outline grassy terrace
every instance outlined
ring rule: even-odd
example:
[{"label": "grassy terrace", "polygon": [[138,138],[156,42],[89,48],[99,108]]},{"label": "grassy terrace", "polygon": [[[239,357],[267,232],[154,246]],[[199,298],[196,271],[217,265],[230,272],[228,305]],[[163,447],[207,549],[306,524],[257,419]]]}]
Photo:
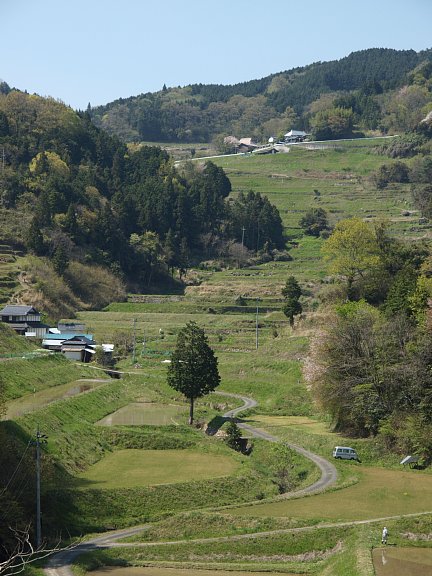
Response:
[{"label": "grassy terrace", "polygon": [[[308,208],[318,205],[326,209],[335,221],[341,217],[358,216],[384,217],[392,219],[400,217],[401,209],[412,208],[408,186],[393,186],[378,192],[369,180],[370,174],[384,163],[392,163],[391,159],[371,153],[368,147],[345,146],[334,150],[308,150],[293,147],[288,154],[278,154],[265,157],[253,156],[232,157],[215,159],[215,163],[223,167],[232,182],[234,193],[251,189],[267,196],[279,209],[288,232],[295,234],[298,230],[298,221]],[[313,190],[318,190],[321,195],[317,198]],[[372,147],[376,144],[371,140],[368,145]]]}]

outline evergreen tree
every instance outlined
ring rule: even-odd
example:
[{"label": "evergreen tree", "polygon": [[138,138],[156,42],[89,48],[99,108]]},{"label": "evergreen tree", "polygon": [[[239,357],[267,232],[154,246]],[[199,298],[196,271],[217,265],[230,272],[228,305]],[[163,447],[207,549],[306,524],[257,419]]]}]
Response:
[{"label": "evergreen tree", "polygon": [[286,281],[285,285],[281,292],[284,298],[287,299],[291,298],[298,300],[302,294],[302,290],[297,280],[294,276],[290,276]]},{"label": "evergreen tree", "polygon": [[189,257],[189,249],[187,239],[183,237],[180,244],[179,263],[179,267],[180,277],[186,274],[190,264]]},{"label": "evergreen tree", "polygon": [[0,110],[0,137],[7,136],[9,135],[9,123],[8,119],[6,115],[3,111]]},{"label": "evergreen tree", "polygon": [[194,412],[194,403],[195,399],[203,396],[214,390],[220,383],[220,378],[218,370],[218,362],[203,330],[194,322],[189,322],[178,334],[176,347],[172,355],[170,364],[168,368],[167,382],[170,386],[184,395],[190,402],[189,424],[193,424]]},{"label": "evergreen tree", "polygon": [[45,246],[43,237],[37,217],[33,217],[26,235],[26,244],[28,249],[32,251],[39,256],[45,254]]},{"label": "evergreen tree", "polygon": [[294,276],[290,276],[287,280],[285,285],[282,290],[282,294],[285,300],[282,309],[282,311],[289,320],[291,328],[294,326],[294,317],[302,313],[302,306],[299,299],[302,294],[302,290],[298,282]]},{"label": "evergreen tree", "polygon": [[56,248],[53,254],[52,259],[52,263],[55,270],[61,277],[67,268],[69,264],[69,257],[65,247],[61,242]]},{"label": "evergreen tree", "polygon": [[174,233],[170,228],[166,235],[165,240],[163,246],[164,260],[167,266],[171,272],[171,276],[173,276],[174,268],[178,259],[177,250]]}]

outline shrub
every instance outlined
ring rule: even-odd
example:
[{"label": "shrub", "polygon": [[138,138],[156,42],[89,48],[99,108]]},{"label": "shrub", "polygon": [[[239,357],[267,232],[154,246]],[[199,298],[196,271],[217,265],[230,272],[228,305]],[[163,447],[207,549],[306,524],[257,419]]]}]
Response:
[{"label": "shrub", "polygon": [[424,137],[418,134],[408,134],[400,137],[394,138],[388,143],[383,144],[375,149],[376,153],[389,156],[391,158],[406,158],[414,156],[419,153],[422,146],[426,140]]},{"label": "shrub", "polygon": [[237,451],[242,451],[242,434],[240,429],[235,422],[231,421],[228,425],[226,432],[227,433],[226,442],[229,447]]},{"label": "shrub", "polygon": [[310,208],[299,222],[300,227],[304,230],[307,235],[318,237],[322,231],[330,229],[329,228],[327,216],[327,212],[322,208]]},{"label": "shrub", "polygon": [[93,309],[100,309],[106,306],[113,301],[124,301],[126,297],[125,289],[121,280],[104,267],[100,266],[93,266],[85,265],[75,261],[70,263],[67,269],[64,273],[64,277],[68,285],[79,298],[84,301],[87,307]]}]

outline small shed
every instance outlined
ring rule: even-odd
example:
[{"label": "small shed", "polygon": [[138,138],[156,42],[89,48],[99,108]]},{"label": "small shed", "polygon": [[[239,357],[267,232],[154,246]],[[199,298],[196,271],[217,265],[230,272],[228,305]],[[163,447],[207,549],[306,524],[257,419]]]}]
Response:
[{"label": "small shed", "polygon": [[409,455],[402,459],[403,460],[399,463],[402,465],[408,465],[411,467],[412,467],[418,463],[419,459],[419,457],[415,455]]},{"label": "small shed", "polygon": [[84,323],[78,322],[58,322],[57,327],[60,332],[60,333],[64,334],[77,333],[84,333],[86,329],[86,325]]}]

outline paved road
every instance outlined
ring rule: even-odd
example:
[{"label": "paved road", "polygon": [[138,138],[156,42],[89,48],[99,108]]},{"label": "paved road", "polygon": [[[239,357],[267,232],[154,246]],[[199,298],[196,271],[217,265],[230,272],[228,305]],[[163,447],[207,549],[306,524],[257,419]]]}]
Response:
[{"label": "paved road", "polygon": [[[287,493],[282,496],[285,498],[309,494],[321,491],[327,488],[336,482],[337,478],[337,471],[334,465],[324,458],[313,453],[298,445],[286,442],[286,445],[300,454],[314,462],[318,466],[321,471],[321,478],[311,485],[303,489]],[[234,394],[223,392],[217,392],[224,395],[239,399],[243,401],[243,405],[227,412],[223,416],[226,418],[234,418],[241,412],[257,406],[257,402],[253,399],[242,395]],[[262,430],[255,428],[245,422],[239,421],[237,423],[240,428],[247,431],[252,436],[266,440],[270,442],[279,442],[280,439]]]},{"label": "paved road", "polygon": [[[146,525],[117,531],[102,535],[85,542],[70,550],[61,551],[50,558],[45,569],[46,576],[74,576],[71,567],[74,560],[81,554],[91,549],[130,546],[130,544],[115,542],[118,540],[138,533],[146,529]],[[323,490],[333,484],[337,478],[337,473],[335,467],[325,459],[295,444],[287,443],[289,447],[313,461],[321,469],[321,478],[313,484],[303,489],[287,493],[281,496],[285,498],[314,493]],[[213,542],[234,539],[240,539],[263,536],[273,533],[278,533],[312,529],[317,526],[313,526],[297,529],[286,529],[269,532],[243,535],[190,540],[187,542]],[[218,394],[242,400],[243,405],[227,412],[223,416],[227,418],[234,418],[241,412],[257,406],[257,402],[251,398],[241,395],[223,392],[217,392]],[[279,442],[278,438],[262,430],[257,429],[244,422],[239,421],[238,426],[246,431],[252,436],[272,442]],[[153,546],[161,544],[167,545],[177,543],[183,543],[183,541],[157,542],[135,544],[139,546]]]}]

